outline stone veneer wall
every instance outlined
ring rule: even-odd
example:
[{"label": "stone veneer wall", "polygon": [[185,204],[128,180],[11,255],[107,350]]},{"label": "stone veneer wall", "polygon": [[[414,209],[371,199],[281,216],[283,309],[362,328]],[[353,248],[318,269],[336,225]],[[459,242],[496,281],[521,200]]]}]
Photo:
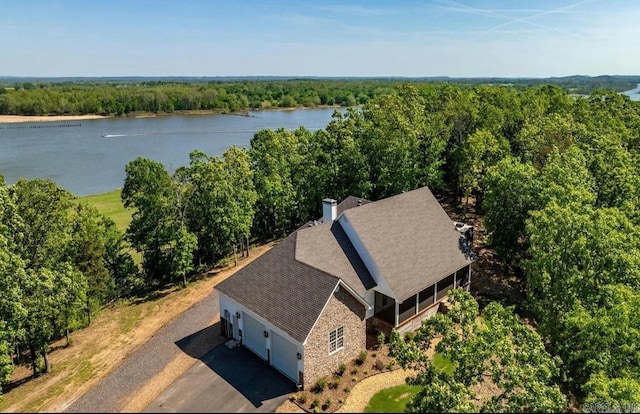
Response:
[{"label": "stone veneer wall", "polygon": [[[304,389],[310,389],[322,376],[329,376],[337,369],[339,365],[357,357],[359,352],[366,348],[365,307],[342,287],[338,292],[333,295],[309,337],[304,350]],[[329,355],[329,333],[340,326],[344,326],[344,349]]]}]

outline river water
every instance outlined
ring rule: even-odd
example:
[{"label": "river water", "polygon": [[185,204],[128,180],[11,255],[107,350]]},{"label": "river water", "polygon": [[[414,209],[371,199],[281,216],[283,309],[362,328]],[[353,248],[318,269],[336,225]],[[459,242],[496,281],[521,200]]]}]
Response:
[{"label": "river water", "polygon": [[627,95],[634,101],[640,101],[640,84],[637,84],[636,88],[634,89],[622,92],[623,94]]},{"label": "river water", "polygon": [[222,115],[176,115],[140,118],[110,118],[93,120],[12,124],[0,124],[0,173],[8,184],[13,184],[20,178],[51,178],[59,185],[78,195],[98,194],[123,187],[126,164],[140,155],[163,163],[170,172],[189,163],[188,154],[195,149],[201,150],[210,155],[221,155],[229,146],[249,147],[251,138],[258,130],[284,128],[290,130],[296,129],[300,126],[313,130],[324,128],[331,119],[334,108],[320,108],[283,111],[268,111],[250,112],[250,116]]}]

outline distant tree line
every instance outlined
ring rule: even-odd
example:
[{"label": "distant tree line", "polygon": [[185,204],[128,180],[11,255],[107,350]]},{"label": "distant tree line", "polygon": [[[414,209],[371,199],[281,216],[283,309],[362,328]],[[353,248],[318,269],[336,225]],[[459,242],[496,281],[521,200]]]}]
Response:
[{"label": "distant tree line", "polygon": [[351,106],[365,103],[377,96],[390,92],[396,82],[366,81],[332,81],[293,80],[289,81],[264,81],[181,83],[147,82],[143,84],[126,83],[122,84],[101,83],[91,84],[84,83],[42,84],[24,83],[12,89],[0,88],[0,114],[33,115],[96,114],[105,115],[124,115],[137,112],[170,113],[176,111],[193,111],[206,110],[228,112],[285,107],[315,107],[323,105],[334,105]]},{"label": "distant tree line", "polygon": [[[580,403],[604,401],[615,404],[640,403],[639,293],[640,270],[640,105],[613,91],[596,90],[587,97],[574,97],[558,86],[550,85],[522,89],[498,86],[413,83],[400,85],[387,94],[374,97],[360,108],[350,108],[344,115],[336,111],[330,123],[322,130],[262,130],[254,135],[249,149],[231,148],[220,157],[192,151],[189,165],[170,173],[161,163],[139,157],[128,165],[121,199],[135,213],[124,238],[142,254],[143,286],[152,287],[187,281],[188,275],[234,252],[246,251],[249,241],[276,238],[321,215],[321,200],[328,196],[339,200],[350,195],[376,200],[426,185],[438,193],[449,193],[465,206],[472,199],[483,209],[490,243],[505,263],[505,276],[519,275],[524,281],[526,301],[518,306],[532,314],[538,333],[532,337],[510,309],[491,304],[480,313],[472,299],[457,297],[461,316],[480,317],[502,330],[494,337],[475,321],[464,326],[475,341],[446,340],[440,349],[459,364],[463,361],[452,354],[476,355],[478,363],[493,364],[496,382],[507,387],[502,399],[487,403],[486,410],[502,407],[541,410],[562,410],[567,402],[557,394],[558,387],[574,395]],[[473,396],[468,389],[481,375],[471,367],[434,382],[428,364],[424,364],[423,391],[413,406],[417,410],[467,410]],[[441,328],[429,325],[418,339],[422,344]],[[513,356],[503,344],[520,344],[527,354]],[[70,269],[82,269],[66,255],[57,255],[50,263],[70,262]],[[5,342],[11,347],[22,334],[12,333]],[[418,354],[400,350],[407,363]],[[26,270],[32,266],[30,256],[20,257]],[[534,378],[539,386],[536,393],[526,387]],[[516,368],[504,372],[512,357]],[[56,322],[58,333],[69,323]],[[46,270],[62,272],[51,264]]]},{"label": "distant tree line", "polygon": [[373,99],[387,94],[400,84],[429,85],[441,83],[453,84],[467,87],[490,84],[521,90],[530,87],[552,84],[560,87],[570,93],[585,95],[599,89],[610,89],[618,91],[633,89],[640,80],[638,76],[601,76],[595,77],[572,76],[568,77],[539,79],[531,78],[422,78],[408,79],[398,78],[270,79],[201,80],[188,78],[169,78],[165,80],[151,80],[144,78],[93,80],[84,81],[78,80],[61,81],[43,80],[31,80],[23,82],[0,81],[0,114],[25,115],[65,115],[74,114],[124,115],[137,112],[170,113],[177,111],[192,111],[207,110],[223,112],[245,111],[251,109],[314,107],[325,105],[351,106],[364,104]]}]

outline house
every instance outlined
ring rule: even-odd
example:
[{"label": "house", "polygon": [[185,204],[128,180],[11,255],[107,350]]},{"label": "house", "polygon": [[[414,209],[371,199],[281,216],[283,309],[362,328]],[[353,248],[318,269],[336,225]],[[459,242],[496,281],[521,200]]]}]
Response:
[{"label": "house", "polygon": [[293,233],[269,251],[218,285],[222,333],[248,348],[303,388],[332,373],[342,363],[354,358],[366,345],[366,336],[380,331],[389,332],[394,328],[401,332],[417,329],[424,319],[434,314],[450,289],[460,286],[469,287],[473,257],[471,250],[472,227],[452,222],[428,188],[424,187],[374,202],[350,196],[338,205],[333,199],[323,199],[323,217],[320,221],[310,222]]}]

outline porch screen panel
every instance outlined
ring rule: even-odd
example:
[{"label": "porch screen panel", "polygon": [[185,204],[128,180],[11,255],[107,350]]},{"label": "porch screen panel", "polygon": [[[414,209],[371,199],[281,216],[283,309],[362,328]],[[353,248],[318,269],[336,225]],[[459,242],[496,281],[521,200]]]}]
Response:
[{"label": "porch screen panel", "polygon": [[399,324],[416,314],[416,295],[414,295],[408,298],[403,302],[399,304]]},{"label": "porch screen panel", "polygon": [[469,270],[469,266],[466,266],[456,272],[456,286],[458,287],[463,286],[467,283],[469,279],[468,274]]},{"label": "porch screen panel", "polygon": [[435,285],[431,285],[431,286],[425,289],[419,293],[419,311],[421,311],[428,307],[434,303],[434,291]]},{"label": "porch screen panel", "polygon": [[454,283],[454,275],[456,274],[452,274],[437,283],[438,292],[437,293],[437,300],[439,300],[443,298],[449,290],[453,289]]}]

